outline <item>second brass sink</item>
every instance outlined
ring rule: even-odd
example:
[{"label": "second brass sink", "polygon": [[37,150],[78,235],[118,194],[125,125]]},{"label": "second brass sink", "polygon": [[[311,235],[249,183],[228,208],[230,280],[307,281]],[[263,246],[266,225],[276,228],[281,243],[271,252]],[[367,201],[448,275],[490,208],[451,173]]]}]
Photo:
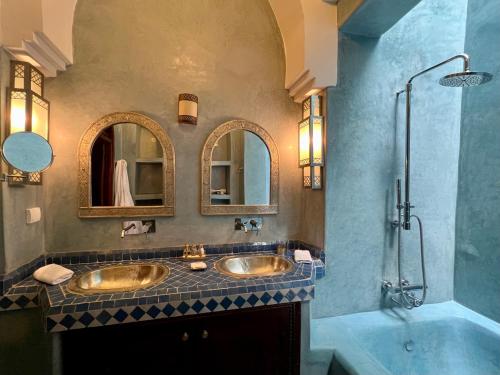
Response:
[{"label": "second brass sink", "polygon": [[132,291],[153,286],[158,284],[168,277],[170,271],[167,266],[157,263],[135,263],[131,264],[111,266],[96,270],[87,272],[71,280],[68,285],[68,290],[73,293],[82,294],[110,293]]},{"label": "second brass sink", "polygon": [[239,278],[274,276],[280,275],[289,272],[293,269],[293,263],[284,257],[273,255],[243,255],[241,256],[233,256],[225,257],[215,263],[215,268],[220,272],[224,274]]}]

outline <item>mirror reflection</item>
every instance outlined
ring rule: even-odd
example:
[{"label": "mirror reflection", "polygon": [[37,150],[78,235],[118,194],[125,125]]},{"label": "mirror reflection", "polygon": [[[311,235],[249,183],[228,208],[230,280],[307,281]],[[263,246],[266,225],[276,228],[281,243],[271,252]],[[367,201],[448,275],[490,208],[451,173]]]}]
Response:
[{"label": "mirror reflection", "polygon": [[268,148],[262,139],[254,133],[244,130],[232,130],[219,138],[213,149],[211,161],[211,205],[269,205],[270,199],[270,156]]},{"label": "mirror reflection", "polygon": [[104,129],[96,139],[92,147],[91,156],[91,198],[92,206],[159,206],[164,204],[164,183],[163,179],[164,161],[162,147],[159,141],[148,129],[133,123],[119,123]]}]

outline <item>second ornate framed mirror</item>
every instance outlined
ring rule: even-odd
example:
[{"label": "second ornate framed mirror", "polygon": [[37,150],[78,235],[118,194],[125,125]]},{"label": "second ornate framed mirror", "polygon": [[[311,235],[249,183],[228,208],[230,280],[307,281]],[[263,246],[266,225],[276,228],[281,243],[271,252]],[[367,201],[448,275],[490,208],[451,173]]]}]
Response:
[{"label": "second ornate framed mirror", "polygon": [[205,215],[278,214],[279,159],[277,146],[267,131],[260,126],[251,122],[243,120],[232,120],[219,126],[210,134],[205,143],[202,154],[201,214]]}]

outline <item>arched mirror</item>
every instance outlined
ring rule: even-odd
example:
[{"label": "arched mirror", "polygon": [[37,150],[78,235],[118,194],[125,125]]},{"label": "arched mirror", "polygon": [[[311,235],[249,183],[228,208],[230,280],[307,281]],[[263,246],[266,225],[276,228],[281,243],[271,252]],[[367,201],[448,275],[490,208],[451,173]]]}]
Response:
[{"label": "arched mirror", "polygon": [[276,145],[269,134],[259,125],[243,120],[234,120],[222,124],[211,133],[205,143],[202,155],[202,185],[201,212],[205,215],[262,214],[278,214],[278,153]]},{"label": "arched mirror", "polygon": [[173,146],[168,136],[158,123],[146,116],[130,112],[121,112],[107,115],[92,124],[82,137],[79,153],[80,191],[79,217],[127,217],[150,216],[174,216],[174,176],[175,166]]}]

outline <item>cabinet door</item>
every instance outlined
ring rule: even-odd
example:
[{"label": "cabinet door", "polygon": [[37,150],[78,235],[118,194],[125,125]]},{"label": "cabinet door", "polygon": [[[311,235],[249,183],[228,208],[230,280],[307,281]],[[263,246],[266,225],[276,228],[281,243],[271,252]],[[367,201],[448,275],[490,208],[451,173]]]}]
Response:
[{"label": "cabinet door", "polygon": [[227,374],[250,375],[286,375],[299,373],[300,353],[300,307],[289,303],[289,305],[241,310],[231,313],[213,315],[198,322],[198,337],[196,353],[200,358],[197,368],[198,373],[205,372],[223,375]]},{"label": "cabinet door", "polygon": [[121,375],[133,374],[198,375],[202,373],[222,375],[280,375],[299,374],[300,346],[300,303],[276,306],[247,309],[188,317],[164,319],[145,322],[62,332],[63,374],[74,375],[86,374]]},{"label": "cabinet door", "polygon": [[190,322],[170,320],[161,320],[163,321],[118,325],[98,328],[84,329],[62,333],[63,375],[98,374],[108,375],[147,374],[192,374],[192,357],[193,347],[190,332]]}]

